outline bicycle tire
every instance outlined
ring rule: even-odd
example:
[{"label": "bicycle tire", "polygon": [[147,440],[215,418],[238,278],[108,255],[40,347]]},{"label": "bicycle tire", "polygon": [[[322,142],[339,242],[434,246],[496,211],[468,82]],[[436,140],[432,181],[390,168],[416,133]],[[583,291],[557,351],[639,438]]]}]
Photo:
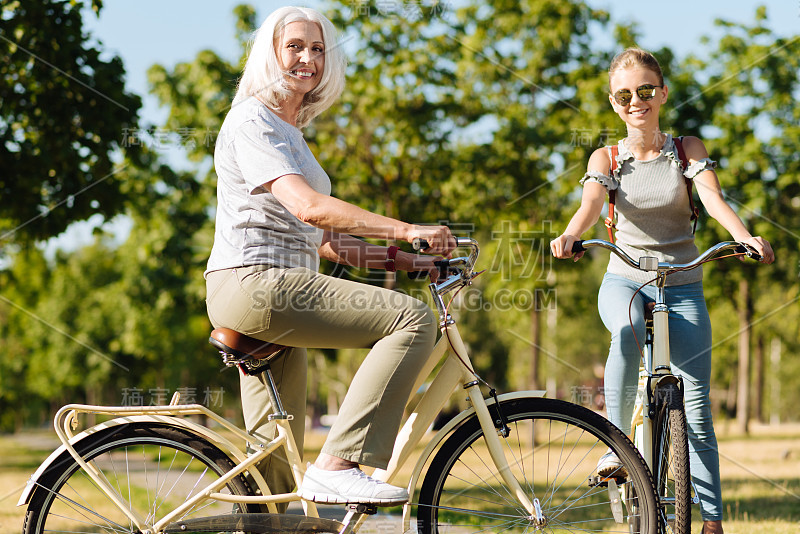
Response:
[{"label": "bicycle tire", "polygon": [[653,469],[657,495],[661,506],[661,531],[667,534],[689,534],[691,530],[691,480],[689,458],[687,424],[682,391],[678,384],[670,382],[656,386],[654,397],[656,405],[656,419],[654,427]]},{"label": "bicycle tire", "polygon": [[[476,415],[467,419],[447,438],[431,461],[422,483],[416,508],[418,532],[428,534],[443,532],[545,532],[602,531],[654,533],[657,517],[653,480],[645,463],[629,439],[609,421],[586,408],[560,400],[529,397],[502,401],[501,406],[511,431],[510,436],[501,439],[512,472],[531,499],[538,497],[545,523],[537,528],[505,486],[486,450],[483,433]],[[629,475],[622,484],[624,508],[617,508],[623,523],[615,521],[607,486],[590,485],[599,459],[608,447],[615,451]]]},{"label": "bicycle tire", "polygon": [[[134,507],[149,525],[175,506],[184,502],[209,483],[235,466],[235,462],[209,441],[185,429],[156,423],[133,423],[103,429],[74,445],[79,455],[98,470],[125,503]],[[40,476],[27,508],[22,534],[41,534],[45,532],[138,532],[137,528],[81,468],[68,452],[64,453]],[[261,505],[243,505],[206,500],[178,519],[230,513],[261,512]],[[235,477],[220,491],[240,495],[255,495],[243,474]]]}]

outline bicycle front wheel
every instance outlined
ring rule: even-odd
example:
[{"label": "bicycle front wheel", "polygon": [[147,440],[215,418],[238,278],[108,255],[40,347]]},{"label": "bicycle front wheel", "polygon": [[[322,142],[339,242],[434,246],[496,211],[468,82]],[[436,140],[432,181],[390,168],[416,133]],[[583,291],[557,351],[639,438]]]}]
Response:
[{"label": "bicycle front wheel", "polygon": [[[112,487],[117,498],[140,515],[150,526],[236,465],[225,453],[202,437],[180,428],[160,424],[134,423],[108,428],[81,440],[75,447],[80,456]],[[30,499],[22,534],[40,534],[46,532],[102,532],[131,533],[140,531],[109,497],[65,451],[40,478]],[[192,517],[262,511],[259,505],[227,504],[215,501],[203,501],[179,518],[183,520]],[[233,478],[221,492],[237,495],[253,495],[247,480],[240,475]]]},{"label": "bicycle front wheel", "polygon": [[655,391],[656,417],[654,428],[655,437],[653,450],[654,458],[653,464],[657,495],[661,506],[661,531],[665,533],[688,534],[691,528],[690,470],[686,416],[681,388],[675,383],[658,384]]},{"label": "bicycle front wheel", "polygon": [[[503,480],[489,455],[482,430],[476,416],[466,419],[443,444],[433,459],[424,478],[417,504],[417,524],[419,533],[516,532],[655,532],[657,512],[652,479],[644,461],[625,435],[606,419],[583,407],[563,401],[539,398],[520,398],[501,402],[501,406],[511,432],[501,439],[510,470],[537,509],[531,514],[524,510]],[[609,448],[616,453],[628,474],[626,479],[599,479],[595,476],[597,462]]]}]

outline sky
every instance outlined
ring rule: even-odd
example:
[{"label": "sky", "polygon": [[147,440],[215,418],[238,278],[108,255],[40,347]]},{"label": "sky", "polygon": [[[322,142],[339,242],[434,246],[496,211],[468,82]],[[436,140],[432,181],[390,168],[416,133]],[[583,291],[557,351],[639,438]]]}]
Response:
[{"label": "sky", "polygon": [[[240,52],[235,38],[233,8],[245,0],[106,0],[98,18],[88,10],[84,17],[85,30],[101,43],[101,49],[122,57],[127,73],[126,89],[143,97],[142,119],[160,125],[166,117],[166,111],[160,108],[154,97],[148,96],[146,73],[149,67],[158,63],[169,69],[177,63],[191,61],[200,50],[211,49],[227,60],[235,60]],[[752,23],[757,5],[766,5],[768,16],[767,26],[780,36],[800,34],[800,0],[674,0],[644,2],[640,0],[586,0],[591,7],[608,11],[614,22],[635,22],[641,37],[639,45],[647,50],[668,46],[680,57],[702,50],[701,35],[718,36],[722,33],[712,22],[718,18],[739,22]],[[76,224],[67,233],[51,242],[47,249],[72,248],[92,241],[91,231],[98,221]],[[254,0],[248,2],[256,8],[259,23],[275,9],[284,5],[298,5],[321,9],[323,2],[311,0],[290,3],[273,0]],[[419,0],[380,0],[383,6],[394,5],[394,11],[402,11],[403,5],[419,3]],[[126,233],[126,220],[118,218],[115,234]],[[463,0],[440,0],[447,10]],[[363,0],[352,0],[354,10],[363,5]],[[610,36],[599,35],[597,39],[607,39],[610,43]],[[166,153],[167,160],[172,160],[174,155]]]},{"label": "sky", "polygon": [[[226,59],[237,59],[239,51],[235,38],[233,8],[245,0],[106,0],[98,18],[89,13],[84,19],[85,26],[93,36],[101,41],[104,49],[119,55],[123,59],[128,75],[128,89],[141,95],[147,93],[146,70],[158,62],[168,68],[179,62],[191,61],[201,49],[212,49]],[[712,25],[716,18],[752,23],[757,5],[767,5],[768,26],[781,36],[800,34],[800,0],[769,0],[761,2],[749,0],[674,0],[644,2],[640,0],[587,0],[590,6],[610,12],[613,21],[637,23],[641,36],[640,45],[646,49],[656,49],[665,46],[672,48],[680,57],[701,48],[700,39],[701,35],[719,35],[720,30]],[[259,24],[273,10],[284,5],[301,5],[319,9],[323,2],[311,1],[292,3],[269,0],[248,2],[257,9],[257,20]],[[150,98],[145,101],[144,117],[159,117],[155,100]],[[378,3],[400,6],[420,0],[382,0]],[[459,4],[461,0],[440,0],[445,7]],[[362,0],[352,0],[354,9],[363,4]]]}]

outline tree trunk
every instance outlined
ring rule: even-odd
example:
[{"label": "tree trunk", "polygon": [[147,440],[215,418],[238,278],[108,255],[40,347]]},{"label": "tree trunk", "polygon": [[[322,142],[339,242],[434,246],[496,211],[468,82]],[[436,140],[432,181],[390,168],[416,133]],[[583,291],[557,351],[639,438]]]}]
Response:
[{"label": "tree trunk", "polygon": [[775,425],[780,424],[781,394],[781,383],[782,379],[781,370],[781,354],[782,344],[781,339],[777,337],[773,337],[771,342],[770,367],[771,385],[770,390],[771,394],[770,405],[770,424]]},{"label": "tree trunk", "polygon": [[737,416],[737,428],[742,433],[749,433],[749,409],[750,389],[749,385],[750,371],[750,346],[751,324],[752,306],[749,291],[749,284],[747,280],[743,279],[739,282],[738,303],[739,332],[738,355],[739,360],[738,371]]},{"label": "tree trunk", "polygon": [[529,372],[528,387],[534,390],[539,389],[539,367],[541,340],[541,335],[540,314],[535,301],[531,311],[531,356]]},{"label": "tree trunk", "polygon": [[[96,387],[92,386],[88,386],[85,390],[86,400],[87,404],[92,405],[98,404],[99,395]],[[94,426],[97,422],[97,417],[95,413],[87,413],[86,416],[86,423],[87,427]]]},{"label": "tree trunk", "polygon": [[756,341],[755,354],[755,359],[754,396],[753,403],[754,401],[753,412],[754,416],[759,423],[764,423],[765,419],[763,407],[764,407],[764,354],[764,342],[763,337],[758,336]]},{"label": "tree trunk", "polygon": [[725,412],[727,417],[732,419],[735,416],[737,408],[737,384],[736,377],[733,377],[730,382],[726,391],[725,404]]},{"label": "tree trunk", "polygon": [[557,385],[554,361],[557,361],[558,353],[558,348],[556,340],[557,332],[557,308],[553,306],[547,308],[546,314],[547,318],[547,353],[548,357],[545,363],[545,388],[548,392],[549,396],[557,397]]}]

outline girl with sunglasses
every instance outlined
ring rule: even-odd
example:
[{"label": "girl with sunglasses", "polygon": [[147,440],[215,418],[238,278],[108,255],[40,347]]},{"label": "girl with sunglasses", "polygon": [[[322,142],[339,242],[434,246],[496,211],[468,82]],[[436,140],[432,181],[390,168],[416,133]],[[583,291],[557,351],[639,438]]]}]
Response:
[{"label": "girl with sunglasses", "polygon": [[[715,170],[716,163],[710,159],[702,141],[695,137],[684,137],[681,142],[689,166],[684,167],[672,136],[659,130],[659,113],[669,93],[657,60],[651,53],[631,47],[616,56],[609,67],[609,102],[627,128],[627,136],[618,142],[616,150],[606,147],[596,150],[590,157],[587,171],[581,182],[583,189],[581,205],[562,234],[550,243],[554,257],[580,259],[584,252],[572,254],[572,244],[595,224],[602,212],[607,192],[615,190],[617,214],[617,245],[632,257],[655,256],[661,261],[685,263],[699,255],[694,242],[690,203],[685,178],[693,180],[706,211],[731,233],[732,239],[750,244],[762,255],[764,263],[773,263],[774,255],[769,243],[761,237],[753,237],[736,214],[724,200]],[[700,499],[704,534],[723,533],[719,460],[710,404],[711,335],[710,322],[703,294],[701,268],[670,276],[666,284],[672,287],[667,295],[670,312],[670,338],[682,340],[671,347],[671,358],[675,373],[684,377],[684,393],[690,440],[690,468]],[[646,273],[630,268],[612,253],[598,296],[599,313],[612,338],[605,370],[605,399],[609,420],[629,434],[637,382],[640,357],[625,310],[637,289],[648,281]],[[641,293],[632,307],[633,323],[640,340],[644,337],[643,297]],[[601,475],[620,467],[619,460],[610,452],[601,459],[597,471]]]}]

